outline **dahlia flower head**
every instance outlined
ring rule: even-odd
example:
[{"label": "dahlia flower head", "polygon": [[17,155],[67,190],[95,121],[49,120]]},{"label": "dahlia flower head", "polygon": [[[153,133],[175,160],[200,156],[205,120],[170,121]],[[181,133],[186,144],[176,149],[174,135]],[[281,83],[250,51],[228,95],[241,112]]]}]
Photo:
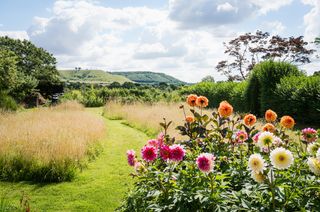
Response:
[{"label": "dahlia flower head", "polygon": [[273,133],[266,131],[267,132],[263,132],[259,135],[258,140],[256,144],[258,146],[262,149],[269,148],[273,143],[275,139],[275,137]]},{"label": "dahlia flower head", "polygon": [[236,134],[235,139],[236,143],[241,144],[245,142],[248,138],[248,134],[244,131],[238,131]]},{"label": "dahlia flower head", "polygon": [[157,157],[157,150],[154,146],[148,145],[147,145],[142,148],[141,153],[143,160],[148,161],[146,162],[151,162],[155,160]]},{"label": "dahlia flower head", "polygon": [[173,145],[168,148],[170,149],[169,160],[172,161],[177,162],[182,161],[185,155],[185,151],[183,147],[183,146],[176,144]]},{"label": "dahlia flower head", "polygon": [[293,164],[294,160],[292,153],[288,150],[282,147],[279,147],[271,151],[270,155],[270,159],[271,163],[275,168],[283,170],[283,169],[287,169]]},{"label": "dahlia flower head", "polygon": [[127,159],[128,163],[130,166],[134,166],[136,161],[135,156],[135,151],[133,150],[128,150],[126,154],[127,154]]},{"label": "dahlia flower head", "polygon": [[260,154],[256,153],[257,154],[252,154],[249,158],[248,162],[248,166],[249,170],[251,170],[253,172],[258,173],[262,173],[266,168],[267,164],[266,164],[264,159],[263,158]]},{"label": "dahlia flower head", "polygon": [[213,171],[215,158],[213,154],[207,153],[202,153],[197,157],[196,162],[199,169],[201,171],[205,173],[209,173]]},{"label": "dahlia flower head", "polygon": [[306,142],[311,143],[317,140],[318,138],[317,131],[315,129],[311,128],[306,128],[301,131],[302,132],[301,139]]},{"label": "dahlia flower head", "polygon": [[260,172],[257,173],[257,172],[252,171],[251,174],[252,179],[256,182],[259,183],[263,183],[265,180],[265,176]]},{"label": "dahlia flower head", "polygon": [[310,157],[309,157],[307,162],[310,169],[315,175],[320,175],[320,160],[316,158]]},{"label": "dahlia flower head", "polygon": [[312,155],[316,155],[317,152],[319,148],[320,147],[318,143],[309,143],[307,146],[307,152]]}]

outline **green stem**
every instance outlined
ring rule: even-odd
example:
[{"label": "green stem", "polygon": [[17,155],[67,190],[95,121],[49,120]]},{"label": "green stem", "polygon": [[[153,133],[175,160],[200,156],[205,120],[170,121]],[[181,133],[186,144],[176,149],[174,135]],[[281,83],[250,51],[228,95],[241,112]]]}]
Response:
[{"label": "green stem", "polygon": [[273,211],[275,211],[275,186],[273,176],[273,169],[271,168],[270,172],[271,170],[271,180],[270,178],[271,182],[270,187],[271,185],[272,199]]},{"label": "green stem", "polygon": [[213,177],[213,173],[209,173],[210,180],[211,190],[211,196],[212,196],[214,192],[214,188],[215,186],[214,185],[215,181],[214,183],[215,177],[214,175]]}]

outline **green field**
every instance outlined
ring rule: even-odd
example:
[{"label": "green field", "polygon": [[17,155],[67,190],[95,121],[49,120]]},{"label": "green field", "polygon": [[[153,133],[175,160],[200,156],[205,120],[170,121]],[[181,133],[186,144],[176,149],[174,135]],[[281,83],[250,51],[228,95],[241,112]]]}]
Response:
[{"label": "green field", "polygon": [[74,70],[60,70],[59,72],[63,81],[75,82],[86,83],[98,84],[101,83],[106,84],[110,84],[113,82],[118,82],[120,83],[128,82],[132,81],[123,76],[119,75],[111,74],[107,72],[100,70],[78,70],[80,71]]},{"label": "green field", "polygon": [[[134,149],[137,153],[148,138],[144,133],[124,125],[118,120],[111,120],[105,119],[107,134],[101,143],[104,150],[102,154],[94,161],[89,164],[89,167],[79,174],[74,181],[55,184],[35,184],[27,182],[12,183],[10,182],[0,182],[0,194],[6,194],[6,198],[11,206],[15,207],[19,207],[19,200],[23,191],[30,199],[31,211],[112,211],[120,205],[122,199],[132,184],[132,179],[129,175],[133,169],[127,165],[126,156],[126,149]],[[87,109],[101,116],[102,110],[103,109],[99,108]]]}]

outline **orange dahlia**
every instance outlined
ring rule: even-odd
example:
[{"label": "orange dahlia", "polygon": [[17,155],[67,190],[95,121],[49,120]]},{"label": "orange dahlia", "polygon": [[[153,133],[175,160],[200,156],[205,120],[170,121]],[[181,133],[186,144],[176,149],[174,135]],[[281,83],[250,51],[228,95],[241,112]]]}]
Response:
[{"label": "orange dahlia", "polygon": [[220,104],[218,109],[219,115],[225,118],[230,116],[231,115],[233,111],[233,107],[226,101],[222,101]]},{"label": "orange dahlia", "polygon": [[186,116],[186,117],[185,121],[189,123],[195,122],[194,121],[194,117],[192,116]]},{"label": "orange dahlia", "polygon": [[208,102],[209,102],[207,98],[203,96],[199,96],[196,100],[196,105],[199,107],[204,108],[202,107],[207,107],[208,106]]},{"label": "orange dahlia", "polygon": [[265,114],[265,118],[267,122],[274,122],[277,118],[277,114],[273,111],[270,109],[266,111]]},{"label": "orange dahlia", "polygon": [[269,123],[268,123],[264,125],[262,129],[263,131],[267,131],[273,133],[275,130],[275,126],[273,124]]},{"label": "orange dahlia", "polygon": [[187,98],[187,103],[192,107],[196,106],[196,101],[198,97],[198,96],[194,94],[190,94]]},{"label": "orange dahlia", "polygon": [[245,125],[248,126],[253,126],[256,122],[256,116],[252,114],[247,114],[244,118],[243,120]]},{"label": "orange dahlia", "polygon": [[280,121],[281,126],[282,126],[289,129],[292,128],[294,128],[292,127],[296,124],[295,123],[294,119],[290,116],[283,116]]}]

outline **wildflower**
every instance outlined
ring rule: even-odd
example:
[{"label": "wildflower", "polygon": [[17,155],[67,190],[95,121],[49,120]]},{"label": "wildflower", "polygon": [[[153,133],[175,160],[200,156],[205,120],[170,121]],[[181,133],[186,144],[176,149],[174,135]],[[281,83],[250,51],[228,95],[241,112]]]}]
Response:
[{"label": "wildflower", "polygon": [[280,169],[286,169],[290,167],[293,163],[294,159],[292,153],[288,150],[284,148],[280,147],[279,147],[270,152],[270,159],[271,163],[275,168]]},{"label": "wildflower", "polygon": [[196,106],[196,101],[198,97],[197,95],[191,94],[187,97],[187,103],[190,104],[188,105],[192,107]]},{"label": "wildflower", "polygon": [[255,134],[252,139],[253,139],[254,142],[257,143],[260,135],[262,133],[260,132],[259,132]]},{"label": "wildflower", "polygon": [[127,154],[127,159],[128,163],[130,166],[134,166],[135,164],[135,151],[133,150],[128,150],[126,154]]},{"label": "wildflower", "polygon": [[252,179],[258,183],[263,183],[265,179],[265,177],[262,173],[258,172],[259,173],[252,171],[251,174]]},{"label": "wildflower", "polygon": [[199,155],[196,160],[197,165],[200,170],[201,171],[205,173],[209,173],[213,171],[214,166],[214,162],[215,158],[213,154],[207,153],[203,153]]},{"label": "wildflower", "polygon": [[141,151],[142,157],[145,161],[150,162],[151,162],[157,158],[157,151],[155,147],[150,145],[146,145],[146,147],[145,145]]},{"label": "wildflower", "polygon": [[248,138],[248,134],[246,132],[242,131],[238,131],[236,134],[236,141],[237,143],[241,143],[245,142]]},{"label": "wildflower", "polygon": [[178,162],[183,160],[184,155],[185,157],[185,152],[184,148],[180,145],[175,145],[177,144],[170,146],[170,154],[169,159],[172,161]]},{"label": "wildflower", "polygon": [[319,145],[316,143],[310,143],[309,145],[308,143],[307,149],[308,153],[312,155],[316,155],[318,148],[319,150]]},{"label": "wildflower", "polygon": [[317,140],[318,137],[317,132],[315,129],[311,128],[306,128],[302,130],[302,140],[306,142],[311,143]]},{"label": "wildflower", "polygon": [[191,123],[194,122],[194,117],[192,116],[186,116],[186,119],[185,119],[187,123]]},{"label": "wildflower", "polygon": [[196,100],[196,105],[201,108],[207,107],[209,102],[209,101],[206,97],[202,96],[199,96]]},{"label": "wildflower", "polygon": [[270,109],[266,111],[265,114],[265,118],[267,122],[274,122],[277,118],[277,114],[273,111]]},{"label": "wildflower", "polygon": [[164,160],[166,160],[170,158],[170,150],[169,146],[165,145],[164,145],[160,147],[160,157]]},{"label": "wildflower", "polygon": [[220,104],[218,109],[219,115],[225,118],[229,117],[232,113],[233,111],[233,107],[226,101],[222,101]]},{"label": "wildflower", "polygon": [[289,129],[290,129],[291,127],[292,129],[295,124],[295,122],[293,118],[289,116],[283,116],[280,121],[281,126],[282,126]]},{"label": "wildflower", "polygon": [[147,143],[149,144],[147,145],[154,146],[156,148],[160,147],[159,146],[159,144],[158,140],[154,139],[149,140]]},{"label": "wildflower", "polygon": [[307,162],[310,169],[315,175],[320,175],[320,160],[319,160],[315,158],[309,157]]},{"label": "wildflower", "polygon": [[253,126],[256,122],[256,116],[255,116],[252,114],[247,114],[244,118],[243,120],[245,125],[248,126]]},{"label": "wildflower", "polygon": [[257,144],[261,149],[264,148],[269,148],[272,144],[274,141],[275,137],[272,133],[268,132],[262,132],[259,136]]},{"label": "wildflower", "polygon": [[248,162],[248,166],[250,170],[257,173],[262,172],[263,172],[264,169],[266,169],[266,164],[264,160],[260,154],[252,154],[249,158]]},{"label": "wildflower", "polygon": [[263,131],[267,131],[273,133],[275,130],[276,129],[274,125],[270,123],[268,123],[264,125],[262,129]]}]

